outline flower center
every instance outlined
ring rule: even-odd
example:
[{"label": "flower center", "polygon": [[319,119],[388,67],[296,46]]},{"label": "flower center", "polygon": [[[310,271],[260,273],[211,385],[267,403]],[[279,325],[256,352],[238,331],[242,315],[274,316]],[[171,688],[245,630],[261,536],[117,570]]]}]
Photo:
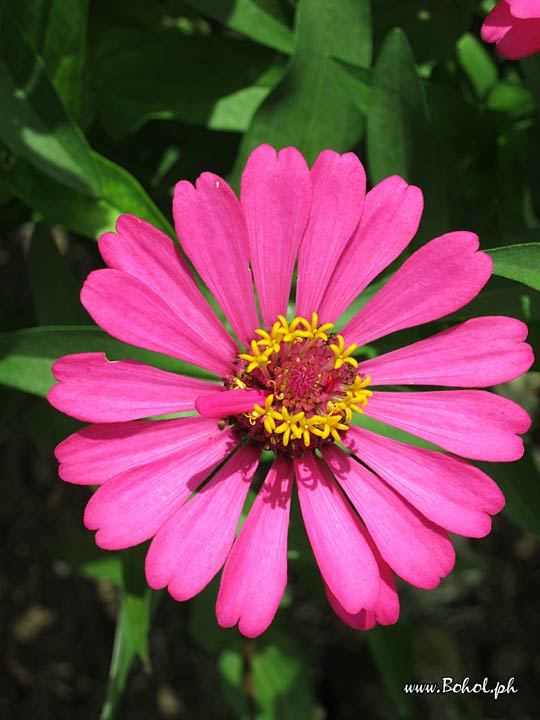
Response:
[{"label": "flower center", "polygon": [[317,313],[313,313],[311,322],[302,317],[297,317],[289,323],[281,314],[270,330],[256,329],[257,339],[252,340],[249,352],[239,354],[236,364],[237,372],[225,382],[229,389],[254,389],[268,391],[264,406],[255,404],[252,411],[228,418],[241,435],[248,435],[267,449],[280,452],[291,451],[301,452],[308,447],[317,447],[326,440],[340,440],[340,432],[346,431],[353,412],[362,413],[372,393],[368,388],[370,377],[362,378],[358,372],[358,362],[351,356],[357,346],[353,343],[346,348],[343,336],[329,332],[333,323],[319,325]]}]

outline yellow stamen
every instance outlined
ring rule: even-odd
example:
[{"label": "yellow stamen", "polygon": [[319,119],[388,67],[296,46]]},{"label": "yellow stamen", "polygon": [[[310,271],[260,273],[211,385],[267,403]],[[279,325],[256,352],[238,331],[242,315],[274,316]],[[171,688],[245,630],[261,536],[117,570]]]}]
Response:
[{"label": "yellow stamen", "polygon": [[260,341],[251,340],[252,355],[245,353],[239,355],[239,357],[249,362],[247,369],[247,372],[251,372],[257,368],[263,367],[269,363],[269,357],[273,352],[272,348],[268,348],[261,354],[259,346]]},{"label": "yellow stamen", "polygon": [[336,335],[337,344],[331,344],[330,347],[336,356],[335,363],[335,369],[339,369],[344,363],[349,363],[354,367],[358,367],[358,363],[356,359],[350,356],[357,348],[357,344],[353,343],[347,348],[345,348],[344,336]]},{"label": "yellow stamen", "polygon": [[275,416],[276,414],[272,407],[274,396],[275,395],[271,394],[266,397],[264,408],[257,404],[255,404],[253,410],[246,414],[251,425],[254,425],[260,418],[264,418],[263,422],[267,432],[272,433],[275,429]]},{"label": "yellow stamen", "polygon": [[305,329],[304,331],[299,331],[302,337],[310,339],[320,339],[325,341],[329,338],[325,332],[333,327],[333,323],[326,323],[320,326],[318,324],[318,314],[313,311],[311,323],[306,319],[301,317],[296,318],[299,324],[303,325]]},{"label": "yellow stamen", "polygon": [[[344,337],[338,334],[328,335],[328,331],[333,327],[332,323],[319,324],[318,314],[313,312],[311,320],[298,316],[290,322],[281,314],[269,330],[256,329],[257,338],[250,343],[250,351],[239,355],[247,364],[242,370],[242,379],[234,378],[231,385],[236,389],[248,389],[251,385],[247,374],[255,373],[255,385],[260,387],[260,383],[273,391],[266,398],[264,406],[255,404],[252,410],[244,415],[252,426],[261,425],[268,436],[279,436],[282,447],[312,447],[314,439],[339,441],[341,432],[346,431],[354,413],[362,414],[372,393],[368,388],[372,378],[353,374],[352,368],[358,367],[358,361],[351,355],[357,348],[355,342],[346,347]],[[303,363],[315,343],[317,353],[323,352],[321,370],[317,378],[325,377],[328,389],[323,385],[313,392],[327,393],[326,407],[322,407],[315,394],[304,403],[301,397],[297,400],[292,399],[287,384],[294,373],[285,363]],[[309,415],[304,410],[294,413],[293,409],[314,407],[317,414]],[[306,348],[299,347],[297,352],[292,348],[299,343],[306,343]],[[328,360],[324,360],[324,348],[321,343],[326,344]],[[349,369],[339,370],[345,365],[350,365]],[[288,405],[284,404],[285,397],[289,398]],[[271,442],[276,443],[277,437]]]},{"label": "yellow stamen", "polygon": [[286,406],[282,406],[281,412],[274,412],[274,418],[284,421],[278,426],[276,426],[275,431],[276,434],[283,434],[283,443],[285,447],[289,443],[291,432],[294,438],[300,438],[302,434],[299,423],[305,416],[304,412],[299,412],[292,416],[290,415]]}]

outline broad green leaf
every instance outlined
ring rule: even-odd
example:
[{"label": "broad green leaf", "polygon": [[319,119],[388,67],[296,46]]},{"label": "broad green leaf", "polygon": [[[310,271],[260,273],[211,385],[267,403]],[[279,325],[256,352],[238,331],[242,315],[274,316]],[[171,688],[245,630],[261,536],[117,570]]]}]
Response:
[{"label": "broad green leaf", "polygon": [[413,653],[411,632],[410,628],[402,619],[398,624],[386,627],[377,626],[367,633],[368,643],[387,695],[400,715],[407,715],[412,708],[412,696],[405,694],[402,689],[406,683],[414,680],[411,676],[413,665]]},{"label": "broad green leaf", "polygon": [[363,134],[363,119],[355,99],[356,93],[365,96],[366,73],[357,73],[357,69],[368,68],[371,57],[371,31],[370,4],[364,0],[345,0],[337,4],[331,0],[301,0],[297,8],[296,25],[296,49],[284,78],[258,109],[242,144],[234,172],[234,182],[238,181],[241,171],[250,152],[261,143],[269,143],[277,148],[293,145],[299,148],[309,162],[313,162],[320,151],[326,148],[342,151],[351,149]]},{"label": "broad green leaf", "polygon": [[540,242],[520,244],[497,248],[485,251],[493,258],[493,273],[500,276],[517,281],[531,287],[536,290],[540,291]]},{"label": "broad green leaf", "polygon": [[144,555],[142,551],[147,549],[139,547],[122,552],[122,584],[121,603],[118,616],[106,699],[102,709],[100,720],[112,720],[116,715],[131,667],[138,656],[146,667],[149,663],[148,633],[150,626],[153,600],[156,596],[146,583],[144,573]]},{"label": "broad green leaf", "polygon": [[40,56],[35,53],[22,34],[6,6],[0,4],[0,105],[2,109],[0,116],[0,137],[15,153],[19,154],[47,175],[68,187],[90,197],[98,197],[100,193],[100,179],[84,135],[68,115],[47,75],[46,68]]},{"label": "broad green leaf", "polygon": [[415,60],[406,37],[401,30],[397,29],[389,33],[380,52],[374,71],[367,135],[369,165],[372,181],[376,183],[393,174],[398,174],[410,182],[418,175],[419,153],[422,155],[429,150],[430,139],[429,115],[425,94],[416,69]]},{"label": "broad green leaf", "polygon": [[[219,668],[224,682],[225,696],[234,711],[236,718],[250,718],[255,717],[259,720],[309,720],[313,717],[314,703],[311,675],[309,671],[309,662],[301,645],[293,637],[284,634],[273,628],[255,641],[243,640],[243,654],[237,650],[230,648],[223,651],[219,659]],[[246,699],[246,689],[244,673],[244,658],[248,659],[253,689],[254,715],[248,709],[249,699]]]},{"label": "broad green leaf", "polygon": [[292,52],[294,44],[293,34],[288,24],[288,19],[283,11],[283,4],[276,0],[235,0],[231,3],[220,0],[186,0],[187,4],[203,14],[225,24],[229,28],[245,35],[262,44],[288,54]]},{"label": "broad green leaf", "polygon": [[487,107],[491,110],[509,115],[514,118],[528,117],[533,114],[534,108],[534,102],[532,94],[524,85],[511,82],[502,82],[493,87],[486,100]]},{"label": "broad green leaf", "polygon": [[35,315],[38,325],[76,325],[90,323],[90,319],[80,302],[80,286],[73,275],[65,259],[60,253],[48,227],[41,222],[34,229],[27,261],[28,265],[28,275],[32,292]]},{"label": "broad green leaf", "polygon": [[217,100],[206,124],[210,129],[237,132],[245,132],[249,128],[256,111],[271,91],[272,87],[258,84],[238,91],[224,98]]},{"label": "broad green leaf", "polygon": [[482,98],[497,84],[498,78],[497,68],[492,58],[486,49],[485,45],[480,40],[470,33],[465,33],[459,40],[456,46],[456,50],[458,61],[461,66],[468,77],[478,97]]},{"label": "broad green leaf", "polygon": [[45,396],[54,383],[51,368],[54,361],[63,355],[86,352],[104,352],[110,360],[129,358],[136,359],[170,371],[197,377],[214,378],[207,371],[172,358],[128,345],[112,338],[97,327],[68,327],[34,328],[8,333],[0,333],[0,384],[25,391],[36,395]]},{"label": "broad green leaf", "polygon": [[[421,229],[424,235],[432,237],[447,229],[447,199],[445,191],[445,176],[440,166],[440,158],[435,151],[434,142],[425,92],[417,70],[413,54],[406,37],[401,30],[395,29],[389,33],[380,52],[374,71],[367,127],[367,151],[371,181],[377,183],[391,175],[396,174],[421,187],[425,197],[425,206]],[[410,249],[414,249],[422,235],[420,235]]]},{"label": "broad green leaf", "polygon": [[0,185],[10,191],[29,206],[35,208],[52,224],[58,224],[65,228],[94,239],[104,232],[114,230],[118,216],[123,213],[130,213],[150,222],[172,236],[175,232],[135,178],[118,165],[92,151],[91,156],[99,176],[102,189],[101,197],[94,199],[74,189],[69,189],[50,178],[23,160],[12,156],[0,168]]},{"label": "broad green leaf", "polygon": [[275,60],[269,50],[235,38],[215,36],[187,36],[177,32],[144,32],[129,28],[111,28],[100,37],[96,53],[95,66],[98,104],[101,114],[101,122],[111,135],[118,137],[134,131],[150,118],[177,119],[218,129],[241,131],[245,129],[257,107],[280,77],[280,73],[265,73]]},{"label": "broad green leaf", "polygon": [[503,511],[514,523],[527,532],[540,536],[540,474],[535,464],[530,450],[526,450],[524,455],[520,460],[510,464],[502,463],[489,463],[482,464],[483,470],[496,481],[505,496],[506,504]]},{"label": "broad green leaf", "polygon": [[86,46],[86,33],[88,0],[8,0],[8,5],[19,25],[34,49],[41,57],[46,65],[48,74],[64,105],[75,118],[79,115],[81,104],[82,84]]}]

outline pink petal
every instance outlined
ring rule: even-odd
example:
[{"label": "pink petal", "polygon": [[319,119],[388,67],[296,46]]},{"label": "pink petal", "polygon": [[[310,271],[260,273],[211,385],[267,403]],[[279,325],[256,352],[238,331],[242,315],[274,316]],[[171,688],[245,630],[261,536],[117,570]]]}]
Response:
[{"label": "pink petal", "polygon": [[317,310],[333,270],[343,250],[347,244],[360,220],[364,203],[366,179],[364,170],[357,156],[352,153],[341,155],[331,150],[325,150],[318,157],[311,171],[313,190],[312,211],[304,237],[300,245],[298,261],[297,304],[296,315],[311,318],[312,312]]},{"label": "pink petal", "polygon": [[360,521],[348,504],[324,464],[313,453],[309,452],[300,458],[295,458],[295,467],[300,504],[307,533],[323,579],[345,610],[354,615],[362,609],[372,610],[376,605],[380,590],[380,579],[378,566],[366,538],[366,532]]},{"label": "pink petal", "polygon": [[[325,589],[328,600],[333,610],[344,623],[356,630],[366,631],[372,629],[377,623],[377,618],[375,610],[370,611],[363,609],[354,614],[346,611],[333,594],[326,584]],[[381,579],[381,586],[384,584]]]},{"label": "pink petal", "polygon": [[478,251],[479,243],[476,235],[465,232],[454,232],[436,238],[415,252],[401,267],[378,293],[369,301],[343,329],[343,334],[349,343],[353,342],[362,345],[398,330],[423,324],[442,317],[462,307],[477,295],[491,275],[492,261],[488,255]]},{"label": "pink petal", "polygon": [[363,610],[355,614],[348,613],[326,585],[326,591],[329,602],[336,613],[346,624],[357,630],[369,630],[377,624],[386,625],[394,624],[398,620],[400,608],[395,579],[389,567],[382,558],[371,538],[366,536],[379,567],[380,577],[380,590],[376,605],[372,611]]},{"label": "pink petal", "polygon": [[166,456],[126,470],[110,479],[98,489],[87,504],[84,516],[85,526],[91,530],[97,530],[96,539],[98,546],[108,550],[114,550],[133,546],[153,537],[167,519],[201,484],[234,447],[236,443],[230,431],[220,431],[216,428],[215,436],[186,445]]},{"label": "pink petal", "polygon": [[412,392],[374,392],[365,411],[366,415],[404,430],[432,442],[449,451],[462,456],[478,460],[499,461],[511,461],[519,459],[523,453],[523,441],[517,434],[525,433],[529,429],[531,421],[527,413],[518,405],[510,400],[490,392],[475,390],[458,391]]},{"label": "pink petal", "polygon": [[298,249],[309,219],[311,204],[311,179],[309,170],[303,156],[294,148],[285,148],[276,155],[276,151],[268,145],[261,145],[250,155],[242,176],[241,187],[241,200],[245,213],[249,237],[251,262],[263,320],[267,327],[271,327],[280,313],[286,316],[293,270]]},{"label": "pink petal", "polygon": [[201,338],[199,329],[187,327],[182,318],[161,298],[135,277],[115,269],[105,269],[91,272],[84,284],[81,293],[81,302],[98,325],[110,334],[125,342],[154,351],[169,355],[205,368],[220,375],[230,373],[232,360],[236,354],[231,338],[231,348],[222,355],[217,353],[215,348],[211,348],[207,340]]},{"label": "pink petal", "polygon": [[367,527],[369,533],[382,557],[397,574],[412,585],[425,589],[432,589],[439,585],[440,579],[448,574],[454,566],[455,554],[447,534],[439,527],[428,520],[407,503],[378,477],[336,446],[328,445],[323,451],[323,455],[334,475]]},{"label": "pink petal", "polygon": [[88,422],[111,422],[133,420],[150,416],[192,410],[195,406],[195,398],[203,393],[214,394],[221,390],[221,386],[157,369],[134,360],[108,361],[104,353],[82,353],[63,357],[55,362],[52,369],[58,384],[53,387],[48,395],[49,402],[57,409],[80,420]]},{"label": "pink petal", "polygon": [[267,393],[257,390],[248,390],[236,389],[234,390],[224,391],[218,394],[213,394],[196,397],[195,406],[200,415],[206,417],[223,418],[240,413],[248,412],[253,410],[255,404],[264,405]]},{"label": "pink petal", "polygon": [[481,28],[481,36],[484,41],[490,43],[500,41],[510,29],[514,20],[511,14],[508,3],[503,0],[497,4],[487,16]]},{"label": "pink petal", "polygon": [[177,600],[186,600],[196,595],[209,583],[223,565],[232,546],[243,506],[260,457],[260,450],[250,443],[240,448],[203,489],[171,515],[158,531],[150,547],[146,560],[146,575],[150,586],[158,591],[168,585],[169,592]]},{"label": "pink petal", "polygon": [[324,294],[319,310],[320,318],[324,321],[335,321],[368,284],[394,260],[398,257],[416,234],[423,209],[423,197],[419,188],[408,185],[401,177],[393,176],[376,185],[366,196],[362,219],[355,233],[339,259]]},{"label": "pink petal", "polygon": [[74,484],[93,485],[101,484],[114,476],[127,470],[174,454],[189,445],[202,442],[210,442],[219,432],[216,421],[211,419],[192,417],[157,421],[112,423],[88,426],[73,434],[57,446],[55,454],[60,463],[59,474],[63,480]]},{"label": "pink petal", "polygon": [[343,442],[357,457],[374,471],[406,500],[429,520],[451,532],[472,537],[483,537],[489,532],[491,525],[490,515],[500,511],[504,505],[504,497],[495,483],[479,469],[459,459],[437,452],[412,446],[351,426],[343,438]]},{"label": "pink petal", "polygon": [[287,539],[293,475],[290,461],[284,456],[278,454],[261,489],[258,494],[238,537],[226,562],[217,599],[216,611],[218,622],[222,627],[232,627],[238,623],[240,632],[247,637],[255,637],[267,629],[276,613],[287,583]]},{"label": "pink petal", "polygon": [[371,376],[373,386],[401,384],[418,384],[466,387],[486,387],[514,379],[528,370],[534,361],[531,347],[523,342],[527,335],[527,328],[525,324],[513,318],[495,316],[475,318],[423,340],[397,350],[362,362],[358,367],[362,374]]},{"label": "pink petal", "polygon": [[486,18],[481,29],[482,39],[486,42],[496,42],[499,54],[508,59],[517,60],[531,55],[540,50],[540,13],[537,0],[514,0],[506,2],[499,2]]},{"label": "pink petal", "polygon": [[[123,215],[117,220],[116,233],[107,233],[99,239],[99,249],[107,265],[111,268],[122,271],[141,281],[153,294],[158,295],[173,312],[177,324],[192,341],[200,356],[203,350],[214,359],[214,363],[223,368],[223,358],[234,356],[237,347],[196,285],[191,272],[179,249],[171,239],[148,223],[130,215]],[[218,374],[224,374],[225,370],[218,370]],[[194,360],[195,364],[207,366]]]},{"label": "pink petal", "polygon": [[540,19],[540,6],[537,0],[507,0],[507,5],[509,6],[511,14],[514,18],[527,19]]},{"label": "pink petal", "polygon": [[514,19],[512,26],[508,32],[497,42],[497,50],[500,55],[511,60],[518,60],[522,58],[527,57],[540,51],[540,20],[537,19],[527,20]]},{"label": "pink petal", "polygon": [[174,194],[173,209],[176,230],[183,248],[201,277],[223,310],[239,340],[247,345],[253,337],[255,329],[259,326],[253,290],[253,283],[249,265],[247,230],[243,212],[239,202],[231,189],[223,179],[211,173],[203,173],[196,182],[196,188],[186,180],[177,183]]}]

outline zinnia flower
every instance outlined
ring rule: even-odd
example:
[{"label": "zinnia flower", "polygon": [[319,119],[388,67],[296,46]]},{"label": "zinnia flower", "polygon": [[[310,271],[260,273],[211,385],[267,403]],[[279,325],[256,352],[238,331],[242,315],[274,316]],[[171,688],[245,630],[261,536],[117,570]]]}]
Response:
[{"label": "zinnia flower", "polygon": [[503,57],[513,60],[521,59],[540,51],[540,2],[536,0],[501,0],[487,16],[482,26],[481,33],[482,39],[486,42],[491,43],[495,42],[498,51]]},{"label": "zinnia flower", "polygon": [[[194,186],[183,180],[176,185],[173,210],[181,246],[221,308],[237,340],[218,321],[174,242],[146,222],[125,214],[119,218],[115,232],[102,235],[98,245],[108,268],[91,272],[80,294],[85,308],[105,331],[126,342],[189,362],[219,376],[214,383],[182,376],[129,360],[109,362],[101,352],[65,356],[53,365],[57,383],[48,396],[54,407],[90,424],[57,446],[62,480],[100,486],[87,504],[84,520],[100,547],[116,551],[152,539],[146,562],[147,581],[155,590],[167,587],[174,599],[185,600],[199,593],[224,566],[217,601],[218,622],[253,637],[264,631],[274,618],[287,582],[287,535],[294,478],[306,530],[333,609],[351,626],[362,629],[395,622],[400,612],[393,572],[418,588],[434,588],[452,569],[456,556],[446,531],[472,537],[485,536],[505,499],[487,474],[457,457],[496,461],[516,460],[524,450],[519,437],[531,424],[528,415],[512,401],[480,389],[397,391],[395,385],[485,387],[512,379],[526,371],[533,361],[523,322],[505,316],[474,318],[397,350],[367,359],[360,348],[390,333],[436,320],[457,310],[474,298],[490,277],[492,264],[471,232],[450,232],[415,251],[337,334],[332,326],[365,288],[407,247],[418,227],[423,204],[420,190],[394,175],[365,194],[365,172],[356,155],[322,151],[311,171],[296,148],[275,151],[264,144],[251,154],[242,177],[240,202],[223,178],[204,172]],[[433,442],[447,453],[412,446],[361,428],[363,414]],[[239,519],[263,450],[273,452],[273,462],[236,540]],[[295,262],[299,262],[295,311],[288,311]],[[192,414],[166,419],[140,419],[188,411]]]}]

